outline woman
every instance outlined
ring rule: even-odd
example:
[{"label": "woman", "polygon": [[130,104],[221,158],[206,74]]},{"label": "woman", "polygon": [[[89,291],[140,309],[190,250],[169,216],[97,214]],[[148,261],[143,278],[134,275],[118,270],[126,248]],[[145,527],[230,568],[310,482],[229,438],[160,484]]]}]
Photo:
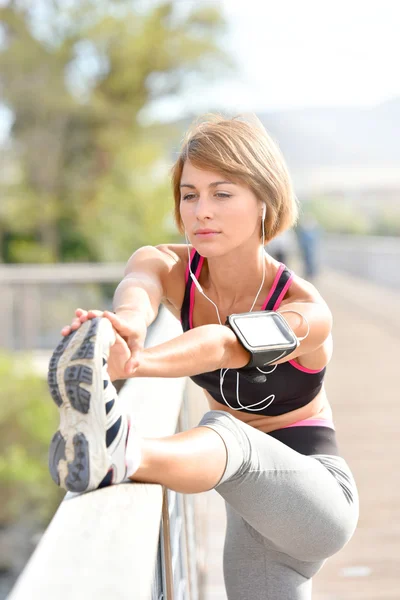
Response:
[{"label": "woman", "polygon": [[[50,470],[54,480],[68,490],[84,491],[127,480],[159,483],[184,494],[216,489],[226,501],[227,529],[224,557],[224,572],[228,599],[252,600],[261,599],[304,600],[311,597],[311,579],[326,559],[344,546],[354,532],[358,516],[357,490],[350,471],[337,449],[331,411],[322,380],[332,352],[331,312],[315,288],[264,252],[264,244],[294,224],[298,211],[288,172],[280,152],[264,130],[241,120],[213,117],[195,126],[188,134],[172,171],[176,222],[189,243],[139,248],[128,261],[125,276],[115,292],[114,313],[78,309],[73,323],[62,330],[64,338],[52,357],[49,376],[50,391],[61,412],[61,424],[50,447]],[[123,377],[190,377],[204,389],[210,408],[196,428],[161,439],[140,439],[120,408],[112,381]],[[294,334],[297,345],[291,353],[263,368],[245,368],[256,357],[225,322],[229,315],[254,311],[282,313],[286,329]],[[143,350],[147,327],[154,321],[161,302],[182,322],[183,334],[161,345]]]}]

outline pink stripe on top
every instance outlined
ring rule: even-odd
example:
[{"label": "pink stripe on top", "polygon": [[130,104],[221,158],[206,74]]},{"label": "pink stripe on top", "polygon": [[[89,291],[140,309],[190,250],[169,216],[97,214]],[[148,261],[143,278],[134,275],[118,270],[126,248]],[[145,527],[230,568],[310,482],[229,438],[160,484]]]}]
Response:
[{"label": "pink stripe on top", "polygon": [[325,367],[324,367],[321,369],[314,370],[304,367],[294,360],[289,360],[288,362],[294,367],[299,370],[306,373],[311,374],[313,374],[321,372]]},{"label": "pink stripe on top", "polygon": [[276,288],[279,281],[281,275],[285,268],[285,267],[286,266],[281,263],[274,281],[269,293],[261,309],[262,310],[264,310],[273,294]]},{"label": "pink stripe on top", "polygon": [[[294,277],[292,273],[287,282],[281,292],[272,310],[277,310],[280,304],[292,282]],[[323,369],[314,370],[304,367],[294,360],[293,359],[288,361],[292,366],[301,371],[305,373],[312,374],[320,373]]]},{"label": "pink stripe on top", "polygon": [[[191,253],[189,259],[186,269],[185,274],[185,284],[189,283],[188,282],[189,276],[189,264],[190,266],[194,256],[196,250],[193,248]],[[180,321],[182,325],[182,318],[180,318]]]},{"label": "pink stripe on top", "polygon": [[335,430],[335,428],[332,420],[330,419],[324,419],[318,418],[314,419],[310,418],[311,419],[302,420],[281,428],[281,429],[286,428],[301,426],[323,426],[328,427],[334,430]]},{"label": "pink stripe on top", "polygon": [[281,302],[285,295],[293,280],[293,274],[291,274],[287,282],[281,292],[273,308],[273,310],[277,310]]},{"label": "pink stripe on top", "polygon": [[[195,285],[193,281],[191,286],[190,293],[190,297],[189,318],[189,326],[191,330],[193,327],[193,311],[194,301]],[[204,260],[204,256],[201,256],[198,265],[195,275],[196,279],[198,279]]]}]

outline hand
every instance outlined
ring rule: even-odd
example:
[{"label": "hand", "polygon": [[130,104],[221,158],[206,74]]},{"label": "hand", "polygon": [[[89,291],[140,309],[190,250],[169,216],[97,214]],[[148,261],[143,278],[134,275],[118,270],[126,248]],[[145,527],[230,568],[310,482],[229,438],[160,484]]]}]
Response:
[{"label": "hand", "polygon": [[[113,353],[117,354],[120,362],[122,357],[125,359],[123,372],[119,374],[121,379],[132,376],[140,365],[140,360],[143,349],[147,331],[147,325],[143,314],[126,310],[117,314],[107,311],[103,312],[103,317],[109,319],[117,335],[116,348],[113,347],[110,353],[110,360]],[[120,343],[125,342],[124,348]],[[126,354],[126,348],[128,351],[128,357]]]},{"label": "hand", "polygon": [[65,326],[60,333],[64,336],[69,335],[72,331],[76,331],[85,321],[98,317],[108,318],[113,326],[116,335],[116,339],[110,350],[108,362],[108,370],[111,380],[122,379],[132,376],[137,369],[140,363],[140,354],[143,349],[147,330],[147,326],[144,318],[140,313],[136,313],[128,310],[119,312],[118,315],[108,311],[92,310],[87,311],[79,308],[75,312],[76,317],[73,320],[70,326]]}]

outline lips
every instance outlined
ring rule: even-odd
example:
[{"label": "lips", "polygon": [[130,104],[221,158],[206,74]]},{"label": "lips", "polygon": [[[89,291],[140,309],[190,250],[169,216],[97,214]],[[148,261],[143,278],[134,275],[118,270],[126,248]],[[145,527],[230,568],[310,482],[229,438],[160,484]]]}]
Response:
[{"label": "lips", "polygon": [[208,229],[200,229],[196,231],[195,230],[195,235],[204,234],[219,233],[219,232],[214,230]]}]

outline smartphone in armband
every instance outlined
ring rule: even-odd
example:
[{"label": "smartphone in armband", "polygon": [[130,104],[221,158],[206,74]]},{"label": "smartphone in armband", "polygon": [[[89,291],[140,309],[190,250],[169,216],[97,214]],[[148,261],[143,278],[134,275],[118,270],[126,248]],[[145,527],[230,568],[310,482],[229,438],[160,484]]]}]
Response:
[{"label": "smartphone in armband", "polygon": [[247,313],[233,314],[228,316],[225,324],[231,328],[242,345],[251,355],[250,361],[243,369],[262,367],[277,361],[292,353],[299,346],[299,341],[287,322],[280,313],[273,311],[256,311]]}]

